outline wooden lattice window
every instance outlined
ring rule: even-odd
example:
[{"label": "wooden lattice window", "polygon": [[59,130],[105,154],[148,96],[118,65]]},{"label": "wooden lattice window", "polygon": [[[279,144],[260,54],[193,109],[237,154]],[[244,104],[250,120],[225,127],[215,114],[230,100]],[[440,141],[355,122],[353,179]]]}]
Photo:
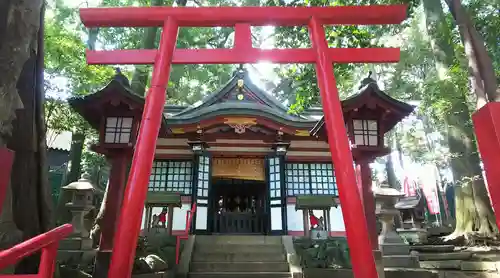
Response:
[{"label": "wooden lattice window", "polygon": [[198,180],[197,189],[197,196],[200,197],[208,197],[209,186],[210,178],[211,178],[210,171],[210,157],[206,156],[199,156],[198,173],[197,182]]},{"label": "wooden lattice window", "polygon": [[332,164],[326,163],[286,163],[286,191],[288,196],[307,195],[333,195],[337,196],[338,192],[336,183]]},{"label": "wooden lattice window", "polygon": [[270,198],[277,198],[281,197],[281,178],[280,161],[279,157],[274,157],[269,159],[269,180],[270,194]]},{"label": "wooden lattice window", "polygon": [[310,164],[311,188],[311,194],[316,195],[316,194],[321,195],[333,195],[337,196],[338,192],[336,183],[333,169],[332,164]]},{"label": "wooden lattice window", "polygon": [[126,144],[130,143],[132,130],[133,118],[131,117],[107,117],[106,120],[105,131],[105,135],[104,142],[114,144],[116,143],[121,144]]},{"label": "wooden lattice window", "polygon": [[179,192],[185,195],[190,195],[192,187],[192,161],[154,161],[149,183],[149,191],[156,191]]},{"label": "wooden lattice window", "polygon": [[297,163],[286,163],[286,181],[287,195],[291,196],[300,195],[311,194],[310,189],[310,181],[309,164]]},{"label": "wooden lattice window", "polygon": [[378,146],[378,124],[376,120],[358,120],[354,119],[353,122],[353,127],[354,143],[358,146]]}]

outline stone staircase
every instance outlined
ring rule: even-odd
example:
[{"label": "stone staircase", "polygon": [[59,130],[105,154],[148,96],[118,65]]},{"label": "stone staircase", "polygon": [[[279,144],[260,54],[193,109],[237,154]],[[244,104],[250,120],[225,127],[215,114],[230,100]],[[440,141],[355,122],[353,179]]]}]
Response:
[{"label": "stone staircase", "polygon": [[227,278],[231,277],[238,278],[290,278],[291,276],[284,249],[280,236],[269,236],[223,235],[201,236],[196,236],[194,248],[191,259],[190,267],[189,278]]}]

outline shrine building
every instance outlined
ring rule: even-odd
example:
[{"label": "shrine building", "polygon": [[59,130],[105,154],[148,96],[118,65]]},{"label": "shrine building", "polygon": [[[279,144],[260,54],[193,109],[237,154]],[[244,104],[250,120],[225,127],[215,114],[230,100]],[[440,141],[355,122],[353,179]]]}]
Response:
[{"label": "shrine building", "polygon": [[[186,228],[186,213],[195,202],[197,207],[191,227],[194,234],[219,234],[223,233],[304,235],[304,230],[308,230],[308,211],[301,211],[306,205],[299,206],[298,202],[310,203],[315,216],[322,218],[330,235],[343,235],[345,231],[336,182],[321,108],[312,108],[299,115],[290,114],[286,106],[253,83],[245,70],[237,70],[231,79],[219,90],[209,95],[200,102],[190,106],[165,106],[163,122],[159,133],[142,223],[144,230],[150,230],[153,221],[165,206],[175,207],[168,222],[168,231],[175,234]],[[98,143],[92,146],[93,150],[106,156],[111,166],[107,204],[102,237],[111,240],[121,203],[144,106],[144,98],[131,91],[128,80],[119,72],[108,85],[96,93],[70,100],[70,104],[100,134]],[[389,154],[389,148],[384,145],[384,135],[413,111],[414,107],[390,97],[379,89],[374,79],[365,78],[356,94],[342,101],[345,123],[352,146],[352,153],[358,175],[358,182],[369,228],[373,233],[375,221],[370,164],[375,158]]]}]

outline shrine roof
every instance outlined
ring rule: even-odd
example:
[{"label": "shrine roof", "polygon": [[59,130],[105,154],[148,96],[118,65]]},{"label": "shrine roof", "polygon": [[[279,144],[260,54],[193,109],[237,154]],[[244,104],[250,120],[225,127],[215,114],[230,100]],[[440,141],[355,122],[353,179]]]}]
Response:
[{"label": "shrine roof", "polygon": [[[196,124],[201,121],[220,116],[259,116],[270,120],[282,125],[304,129],[311,130],[311,134],[316,135],[324,126],[323,108],[319,107],[309,108],[300,115],[288,114],[288,108],[277,99],[257,86],[250,79],[247,71],[241,69],[236,71],[231,79],[219,90],[205,98],[197,104],[189,106],[169,105],[165,106],[162,128],[162,133],[167,131],[167,124],[176,126]],[[143,111],[145,99],[132,91],[127,78],[117,70],[115,77],[102,89],[90,95],[68,99],[71,106],[87,120],[92,127],[98,129],[105,103],[119,103],[127,105],[129,109]],[[357,93],[341,102],[344,115],[350,111],[354,111],[377,107],[384,109],[387,113],[383,119],[383,132],[387,131],[413,111],[414,107],[391,97],[385,93],[379,88],[374,80],[369,77],[364,79]]]},{"label": "shrine roof", "polygon": [[[388,113],[386,117],[382,118],[384,122],[382,126],[384,133],[390,130],[399,122],[404,118],[411,114],[415,108],[415,107],[406,103],[393,98],[380,89],[375,81],[370,77],[366,77],[361,83],[361,85],[356,93],[341,102],[344,115],[351,111],[370,107],[371,108],[379,107],[385,109]],[[325,123],[324,116],[323,116],[311,131],[311,134],[315,135],[322,129]]]},{"label": "shrine roof", "polygon": [[217,116],[230,115],[262,116],[268,118],[282,124],[300,127],[312,127],[318,120],[310,117],[295,115],[288,113],[288,108],[281,103],[273,96],[256,86],[250,79],[246,70],[237,70],[233,75],[230,81],[225,84],[220,90],[206,97],[199,103],[185,108],[177,113],[173,112],[180,108],[177,106],[167,106],[165,111],[167,115],[167,123],[172,124],[189,124],[198,122],[201,120]]},{"label": "shrine roof", "polygon": [[[142,111],[145,103],[145,99],[133,91],[130,86],[129,80],[117,68],[117,73],[109,83],[105,87],[98,91],[89,95],[73,97],[67,100],[72,108],[85,118],[93,128],[98,129],[100,123],[103,110],[102,104],[109,102],[118,101],[127,105],[129,109],[136,109]],[[165,127],[165,119],[163,119],[162,129]]]}]

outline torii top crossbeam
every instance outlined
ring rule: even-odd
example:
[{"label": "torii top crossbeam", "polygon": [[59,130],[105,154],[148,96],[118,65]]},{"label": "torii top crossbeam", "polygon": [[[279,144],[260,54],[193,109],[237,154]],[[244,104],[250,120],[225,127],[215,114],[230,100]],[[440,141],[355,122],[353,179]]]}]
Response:
[{"label": "torii top crossbeam", "polygon": [[132,7],[110,8],[82,8],[79,13],[83,24],[88,27],[158,27],[163,26],[165,18],[170,17],[174,18],[180,26],[195,27],[234,26],[239,23],[245,23],[255,26],[271,25],[276,26],[303,26],[308,25],[310,19],[314,16],[324,24],[329,25],[365,25],[388,24],[400,24],[406,17],[407,5],[374,5],[370,6],[347,6],[325,7],[199,7]]},{"label": "torii top crossbeam", "polygon": [[[407,7],[403,5],[376,6],[313,7],[223,7],[189,8],[156,7],[140,8],[105,8],[81,9],[81,18],[86,27],[146,27],[163,26],[160,43],[158,50],[129,50],[91,51],[87,52],[88,63],[97,64],[154,63],[150,89],[147,96],[131,167],[114,241],[112,258],[108,277],[115,278],[130,277],[148,183],[155,152],[155,148],[163,114],[171,65],[177,63],[203,64],[208,63],[251,63],[263,58],[271,62],[286,63],[314,63],[324,112],[325,124],[333,162],[335,166],[336,177],[355,278],[377,278],[377,273],[372,252],[370,237],[365,219],[364,210],[357,187],[352,157],[333,71],[333,62],[396,62],[399,58],[399,49],[329,49],[325,36],[324,25],[344,25],[399,24],[405,19]],[[308,49],[277,49],[263,50],[252,47],[251,34],[251,27],[260,25],[289,26],[308,26],[312,47]],[[234,47],[229,49],[175,49],[179,27],[213,27],[216,26],[235,26]]]}]

